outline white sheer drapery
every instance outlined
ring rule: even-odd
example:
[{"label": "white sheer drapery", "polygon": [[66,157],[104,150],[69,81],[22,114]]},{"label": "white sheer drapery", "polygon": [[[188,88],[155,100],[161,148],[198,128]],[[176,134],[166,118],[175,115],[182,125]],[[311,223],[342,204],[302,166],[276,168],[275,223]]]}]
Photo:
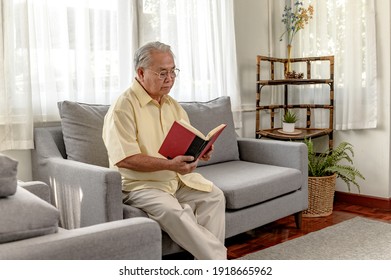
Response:
[{"label": "white sheer drapery", "polygon": [[135,1],[129,0],[106,1],[68,0],[59,1],[41,0],[1,0],[3,10],[1,22],[3,33],[1,37],[2,43],[2,68],[0,96],[0,150],[33,148],[33,122],[44,122],[58,120],[57,102],[64,99],[82,102],[109,104],[123,90],[128,86],[132,78],[132,55],[135,49],[136,34],[134,25],[137,7]]},{"label": "white sheer drapery", "polygon": [[230,96],[233,109],[236,113],[235,118],[236,127],[240,127],[240,94],[237,73],[236,48],[234,24],[233,0],[144,0],[139,7],[139,32],[140,44],[150,41],[159,40],[172,46],[176,57],[176,64],[181,71],[171,94],[175,98],[180,101],[206,101],[222,96]]},{"label": "white sheer drapery", "polygon": [[240,127],[240,97],[238,84],[232,0],[187,0],[119,0],[115,1],[97,0],[64,0],[60,1],[40,0],[1,0],[2,14],[1,52],[0,103],[0,150],[33,148],[33,123],[58,120],[57,102],[64,99],[82,102],[110,104],[118,94],[128,87],[134,75],[132,57],[135,50],[142,44],[148,41],[160,40],[172,46],[181,72],[172,94],[179,101],[199,100],[204,101],[221,96],[230,96],[235,114],[236,125]]},{"label": "white sheer drapery", "polygon": [[[375,4],[375,0],[329,0],[325,1],[302,1],[305,7],[312,3],[315,11],[313,19],[301,30],[297,34],[293,42],[293,57],[324,56],[335,55],[334,75],[335,107],[335,129],[340,130],[376,128],[377,122],[377,98],[378,94],[376,83],[377,74],[376,67],[377,60],[376,51]],[[280,20],[284,3],[277,4],[271,1],[275,17],[271,21],[276,31],[271,36],[276,56],[282,57],[286,56],[286,41],[279,42],[279,37],[283,31],[283,25]],[[300,98],[292,102],[328,102],[328,88],[319,86],[310,90],[304,86],[300,88],[301,93]],[[313,78],[327,77],[328,65],[316,66],[312,71]],[[315,114],[317,125],[327,126],[328,114],[324,112]],[[296,1],[286,0],[287,5]]]},{"label": "white sheer drapery", "polygon": [[0,60],[1,64],[0,83],[0,150],[15,149],[25,149],[32,148],[32,139],[33,135],[31,97],[32,97],[30,83],[25,84],[24,81],[30,80],[29,63],[27,59],[20,58],[26,53],[26,48],[22,48],[27,44],[28,33],[26,29],[15,31],[18,25],[24,25],[27,18],[27,14],[13,7],[13,1],[1,1],[0,10],[1,8],[0,17],[1,22],[0,35]]}]

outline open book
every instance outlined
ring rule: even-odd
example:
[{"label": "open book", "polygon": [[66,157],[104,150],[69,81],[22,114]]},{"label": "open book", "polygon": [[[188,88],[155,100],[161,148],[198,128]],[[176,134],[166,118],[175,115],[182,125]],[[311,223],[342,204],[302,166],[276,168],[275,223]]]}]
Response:
[{"label": "open book", "polygon": [[222,124],[213,129],[205,136],[202,133],[187,122],[183,120],[179,120],[174,122],[162,144],[159,150],[159,153],[169,159],[171,159],[179,155],[189,155],[193,156],[195,160],[201,158],[211,147],[226,126],[226,124]]}]

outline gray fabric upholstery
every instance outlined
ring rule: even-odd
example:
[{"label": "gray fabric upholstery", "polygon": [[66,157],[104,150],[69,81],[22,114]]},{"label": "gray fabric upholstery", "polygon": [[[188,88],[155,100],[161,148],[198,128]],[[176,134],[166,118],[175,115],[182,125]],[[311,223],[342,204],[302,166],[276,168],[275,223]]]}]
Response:
[{"label": "gray fabric upholstery", "polygon": [[228,238],[244,232],[249,231],[277,220],[299,212],[301,208],[307,209],[308,201],[308,197],[304,197],[303,191],[297,191],[286,195],[277,197],[259,204],[237,210],[226,210],[226,238]]},{"label": "gray fabric upholstery", "polygon": [[[109,167],[107,152],[102,139],[102,130],[104,117],[110,107],[106,105],[89,104],[67,101],[58,102],[58,103],[66,152],[68,159],[106,167]],[[216,142],[212,159],[207,162],[199,162],[200,166],[221,162],[240,159],[236,139],[236,135],[231,108],[230,97],[221,97],[207,102],[181,102],[181,104],[188,114],[191,121],[192,125],[205,134],[218,125],[222,123],[228,124],[227,126]]]},{"label": "gray fabric upholstery", "polygon": [[212,157],[209,161],[199,161],[199,166],[208,165],[216,163],[234,160],[239,160],[239,154],[237,145],[235,128],[231,108],[231,103],[229,97],[224,96],[207,102],[182,102],[180,103],[187,113],[189,117],[191,124],[205,135],[214,128],[223,123],[227,124],[227,126],[214,144],[214,149]]},{"label": "gray fabric upholstery", "polygon": [[19,186],[27,190],[31,193],[43,200],[51,204],[50,188],[48,185],[42,182],[38,181],[31,181],[29,182],[19,182],[18,185]]},{"label": "gray fabric upholstery", "polygon": [[89,226],[100,223],[122,219],[122,206],[121,175],[116,171],[108,168],[76,161],[67,160],[61,151],[64,146],[64,141],[61,132],[62,128],[60,123],[54,123],[52,127],[38,127],[34,129],[34,138],[35,148],[32,152],[33,179],[37,181],[43,181],[51,187],[52,204],[55,202],[54,197],[56,190],[65,190],[71,188],[78,188],[81,194],[83,192],[83,198],[80,202],[81,216],[81,227]]},{"label": "gray fabric upholstery", "polygon": [[[222,189],[227,199],[226,220],[226,238],[230,237],[266,224],[276,220],[305,210],[308,206],[307,168],[308,160],[306,145],[302,143],[255,139],[237,138],[234,128],[230,106],[229,98],[224,97],[208,102],[197,102],[181,103],[188,114],[192,124],[204,133],[221,123],[228,123],[227,127],[216,144],[211,161],[205,164],[200,164],[196,170],[214,181],[217,186]],[[33,180],[42,180],[49,184],[55,179],[57,188],[66,188],[70,185],[76,185],[82,189],[83,193],[81,226],[86,226],[121,218],[148,217],[143,211],[127,205],[121,206],[121,179],[119,173],[107,168],[64,159],[65,155],[62,151],[65,142],[61,137],[61,126],[55,124],[54,127],[35,128],[34,134],[36,147],[32,152]],[[162,239],[162,254],[166,255],[183,250],[176,244],[163,232]]]},{"label": "gray fabric upholstery", "polygon": [[26,190],[18,186],[16,193],[12,196],[0,199],[0,243],[3,243],[28,238],[57,232],[58,228],[59,213],[57,209],[48,203],[42,200]]},{"label": "gray fabric upholstery", "polygon": [[17,260],[33,260],[37,259],[44,260],[148,260],[156,260],[161,259],[161,250],[162,243],[160,226],[150,219],[144,218],[134,218],[125,220],[110,222],[73,230],[64,230],[60,229],[58,233],[6,243],[0,245],[0,259]]},{"label": "gray fabric upholstery", "polygon": [[243,161],[231,161],[198,168],[197,171],[213,182],[223,191],[226,199],[226,205],[227,209],[239,209],[257,204],[268,200],[300,189],[302,185],[301,172],[296,169],[270,165],[261,164]]},{"label": "gray fabric upholstery", "polygon": [[0,197],[6,197],[15,194],[17,186],[17,170],[18,162],[2,154],[0,154]]},{"label": "gray fabric upholstery", "polygon": [[52,206],[34,195],[35,193],[45,198],[49,198],[49,187],[42,182],[37,181],[33,182],[20,182],[15,195],[0,199],[0,260],[31,260],[35,259],[52,260],[114,260],[118,259],[137,260],[144,260],[161,259],[162,243],[161,229],[158,224],[150,219],[137,217],[135,218],[105,223],[73,230],[57,229],[58,211]]},{"label": "gray fabric upholstery", "polygon": [[58,102],[58,106],[61,119],[62,129],[66,151],[68,159],[86,163],[105,167],[109,167],[108,155],[102,137],[102,131],[104,118],[109,108],[109,105],[94,105],[67,101]]}]

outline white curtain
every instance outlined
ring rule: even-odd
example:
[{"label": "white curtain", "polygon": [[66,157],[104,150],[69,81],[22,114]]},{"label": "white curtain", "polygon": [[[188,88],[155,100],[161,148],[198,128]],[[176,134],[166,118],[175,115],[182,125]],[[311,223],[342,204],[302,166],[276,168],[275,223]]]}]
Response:
[{"label": "white curtain", "polygon": [[134,76],[132,56],[138,47],[148,41],[160,40],[172,46],[181,72],[172,94],[179,101],[199,100],[204,101],[221,96],[231,96],[236,124],[240,127],[240,97],[238,84],[232,0],[118,0],[114,1],[100,0],[1,0],[0,55],[1,62],[0,89],[0,150],[33,148],[33,122],[42,123],[59,120],[57,102],[64,99],[82,102],[109,104],[129,85]]},{"label": "white curtain", "polygon": [[[314,7],[314,16],[304,28],[298,32],[293,42],[293,57],[324,56],[335,55],[334,75],[335,109],[335,129],[339,130],[375,128],[377,124],[377,98],[378,94],[376,85],[377,71],[375,12],[375,0],[345,0],[309,1],[302,1],[305,8],[311,3]],[[269,21],[275,28],[271,37],[275,51],[274,55],[280,57],[286,57],[286,41],[279,42],[279,37],[283,32],[283,26],[281,19],[284,4],[291,4],[297,1],[286,0],[279,3],[271,2],[275,17]],[[311,90],[303,86],[300,90],[300,99],[293,100],[293,102],[314,102],[318,103],[327,102],[328,98],[328,89],[324,87],[315,87]],[[328,71],[328,65],[316,65],[312,71],[313,78],[324,78]],[[327,126],[328,114],[324,112],[315,115],[317,124],[323,126]]]},{"label": "white curtain", "polygon": [[171,95],[179,101],[206,101],[222,96],[230,96],[233,110],[235,114],[235,122],[237,127],[241,126],[240,109],[241,104],[237,72],[236,49],[234,23],[233,0],[142,0],[139,7],[139,31],[140,45],[150,41],[159,40],[172,46],[175,54],[177,67],[181,70]]},{"label": "white curtain", "polygon": [[136,2],[132,0],[107,1],[103,0],[64,0],[60,1],[40,0],[1,0],[3,12],[1,44],[3,48],[1,60],[3,73],[0,78],[0,150],[33,148],[33,122],[44,122],[58,120],[57,102],[64,99],[82,102],[109,104],[115,99],[117,95],[129,85],[133,74],[132,55],[137,45],[135,27],[137,8]]},{"label": "white curtain", "polygon": [[22,57],[26,52],[26,46],[28,39],[28,34],[27,30],[16,30],[18,25],[26,25],[27,15],[26,11],[22,12],[21,9],[14,8],[13,1],[1,1],[1,9],[0,18],[1,22],[0,35],[0,60],[1,65],[0,82],[0,150],[13,149],[25,149],[32,148],[32,134],[33,136],[32,125],[31,88],[29,83],[23,82],[30,80],[29,65],[28,59]]}]

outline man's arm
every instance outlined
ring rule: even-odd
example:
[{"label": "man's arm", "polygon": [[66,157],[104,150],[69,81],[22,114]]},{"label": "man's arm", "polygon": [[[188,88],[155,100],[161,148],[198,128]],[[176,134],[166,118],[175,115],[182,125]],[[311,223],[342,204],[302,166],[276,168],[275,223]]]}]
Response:
[{"label": "man's arm", "polygon": [[153,157],[147,155],[141,154],[137,154],[132,156],[128,157],[121,161],[116,164],[117,167],[131,169],[136,171],[145,172],[151,172],[163,170],[168,170],[176,172],[183,175],[189,173],[193,172],[197,165],[198,161],[190,163],[195,158],[191,156],[178,156],[170,160],[161,158]]}]

